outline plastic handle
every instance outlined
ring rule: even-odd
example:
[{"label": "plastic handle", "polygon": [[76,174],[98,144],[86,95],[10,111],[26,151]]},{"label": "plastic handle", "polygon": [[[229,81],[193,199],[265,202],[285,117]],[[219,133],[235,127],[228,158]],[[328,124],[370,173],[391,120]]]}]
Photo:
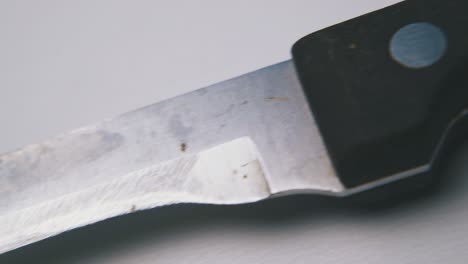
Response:
[{"label": "plastic handle", "polygon": [[468,128],[465,116],[468,105],[468,15],[468,0],[410,0],[331,27],[304,37],[295,44],[292,51],[298,75],[338,175],[347,187],[353,187],[395,175],[426,173],[432,169],[440,156],[440,151],[467,135]]}]

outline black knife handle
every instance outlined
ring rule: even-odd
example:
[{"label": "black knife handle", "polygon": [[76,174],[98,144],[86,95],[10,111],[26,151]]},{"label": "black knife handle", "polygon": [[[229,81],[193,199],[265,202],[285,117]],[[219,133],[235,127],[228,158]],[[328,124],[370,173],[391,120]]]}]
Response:
[{"label": "black knife handle", "polygon": [[298,75],[337,173],[346,187],[354,187],[390,176],[425,173],[431,170],[438,159],[438,153],[450,143],[467,135],[468,123],[465,118],[468,108],[468,0],[409,0],[325,29],[304,37],[293,46],[292,53]]}]

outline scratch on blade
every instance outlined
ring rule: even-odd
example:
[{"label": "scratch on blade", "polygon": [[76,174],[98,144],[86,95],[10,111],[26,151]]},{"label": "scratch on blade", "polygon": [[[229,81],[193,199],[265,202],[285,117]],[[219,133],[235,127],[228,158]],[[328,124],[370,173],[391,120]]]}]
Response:
[{"label": "scratch on blade", "polygon": [[97,185],[49,200],[24,209],[4,212],[0,217],[0,253],[52,236],[71,229],[89,224],[112,217],[154,207],[178,203],[198,203],[231,204],[253,202],[266,198],[271,194],[264,174],[257,149],[253,142],[248,138],[240,138],[204,151],[194,155],[190,155],[135,171],[104,184]]}]

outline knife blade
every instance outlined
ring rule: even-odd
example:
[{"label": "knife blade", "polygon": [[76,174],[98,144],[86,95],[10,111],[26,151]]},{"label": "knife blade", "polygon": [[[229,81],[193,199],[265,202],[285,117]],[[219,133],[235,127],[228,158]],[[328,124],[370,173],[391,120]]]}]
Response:
[{"label": "knife blade", "polygon": [[291,62],[287,62],[137,110],[92,126],[79,129],[42,143],[28,146],[17,151],[1,155],[1,224],[2,252],[24,243],[113,216],[162,205],[185,202],[201,202],[227,204],[256,201],[276,193],[298,189],[314,189],[318,191],[341,192],[342,187],[330,164],[294,72]]},{"label": "knife blade", "polygon": [[[423,49],[429,44],[440,41],[432,34],[418,50],[410,52],[409,61],[400,47],[414,47],[414,37],[398,39],[408,25],[415,25],[415,12],[441,32],[444,40],[452,40],[453,32],[462,19],[455,14],[452,19],[447,19],[447,13],[453,13],[465,5],[462,1],[450,2],[411,0],[310,35],[299,41],[293,46],[293,59],[288,61],[143,108],[100,123],[63,134],[53,139],[0,155],[0,253],[85,225],[119,215],[175,203],[235,204],[253,202],[267,198],[298,193],[309,193],[338,196],[346,196],[405,178],[431,171],[436,155],[454,131],[459,131],[466,103],[462,101],[427,125],[420,122],[421,117],[398,119],[398,127],[390,122],[395,113],[374,106],[377,96],[363,95],[377,78],[373,78],[374,69],[391,73],[414,86],[421,73],[442,79],[426,69],[437,69],[445,78],[447,69],[453,70],[460,60],[443,61],[451,56],[443,47],[432,63]],[[406,149],[413,155],[408,139],[414,141],[421,159],[413,160],[401,153],[401,161],[394,155]],[[433,129],[419,142],[420,133],[404,136],[409,127]],[[382,34],[376,33],[372,21],[386,21]],[[417,27],[409,35],[427,37],[426,28]],[[358,74],[347,76],[354,68],[368,78],[369,84]],[[406,100],[388,105],[406,107]],[[447,12],[431,12],[435,6]],[[411,67],[416,56],[418,68]],[[462,99],[458,91],[450,95]],[[378,120],[368,112],[378,113]],[[407,87],[403,85],[391,83],[397,87]]]}]

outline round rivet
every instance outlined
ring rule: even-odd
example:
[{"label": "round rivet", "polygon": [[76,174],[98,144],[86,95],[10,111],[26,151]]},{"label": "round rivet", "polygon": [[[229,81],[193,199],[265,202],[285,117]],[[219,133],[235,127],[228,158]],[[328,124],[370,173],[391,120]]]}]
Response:
[{"label": "round rivet", "polygon": [[403,27],[394,34],[390,42],[390,52],[393,59],[402,65],[407,67],[416,69],[428,67],[436,63],[443,57],[447,50],[448,45],[446,36],[440,28],[430,23],[413,23]]}]

